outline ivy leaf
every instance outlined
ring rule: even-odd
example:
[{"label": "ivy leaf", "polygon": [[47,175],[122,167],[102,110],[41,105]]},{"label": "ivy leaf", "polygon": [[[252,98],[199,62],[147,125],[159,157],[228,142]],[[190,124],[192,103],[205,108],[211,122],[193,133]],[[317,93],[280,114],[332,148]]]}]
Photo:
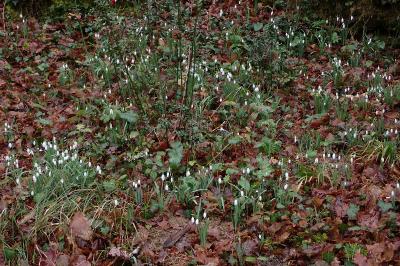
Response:
[{"label": "ivy leaf", "polygon": [[385,42],[383,41],[377,41],[377,47],[382,50],[385,48]]},{"label": "ivy leaf", "polygon": [[227,170],[226,168],[226,175],[233,175],[238,173],[238,171],[237,170],[232,168],[228,168]]},{"label": "ivy leaf", "polygon": [[129,123],[136,123],[138,119],[138,114],[132,111],[128,111],[126,112],[122,112],[119,114],[120,118],[128,122]]},{"label": "ivy leaf", "polygon": [[368,68],[372,66],[373,64],[374,63],[370,60],[368,60],[365,62],[365,66]]},{"label": "ivy leaf", "polygon": [[42,118],[38,118],[37,121],[38,122],[43,125],[48,126],[50,126],[54,123],[50,120]]},{"label": "ivy leaf", "polygon": [[240,136],[236,135],[228,139],[228,143],[233,145],[236,144],[240,143],[242,139]]},{"label": "ivy leaf", "polygon": [[172,144],[171,142],[171,147],[168,151],[169,158],[169,162],[171,166],[171,167],[176,168],[180,163],[183,157],[183,146],[181,142],[173,142]]},{"label": "ivy leaf", "polygon": [[355,220],[357,216],[357,214],[360,208],[358,205],[351,203],[349,206],[348,211],[347,209],[347,214],[350,220]]},{"label": "ivy leaf", "polygon": [[103,187],[106,192],[113,192],[116,188],[116,184],[114,180],[109,180],[111,181],[104,181],[102,184]]},{"label": "ivy leaf", "polygon": [[3,253],[6,260],[13,260],[17,255],[17,251],[14,249],[5,247],[3,250]]},{"label": "ivy leaf", "polygon": [[242,176],[240,180],[238,182],[239,186],[243,188],[245,191],[249,191],[250,189],[250,184],[248,180]]},{"label": "ivy leaf", "polygon": [[333,32],[331,38],[333,44],[334,44],[338,43],[339,39],[339,37],[337,33],[335,32]]},{"label": "ivy leaf", "polygon": [[261,22],[253,24],[254,31],[260,31],[263,27],[263,23],[259,23]]},{"label": "ivy leaf", "polygon": [[391,203],[387,203],[381,200],[378,203],[378,205],[383,213],[386,213],[387,212],[393,207]]}]

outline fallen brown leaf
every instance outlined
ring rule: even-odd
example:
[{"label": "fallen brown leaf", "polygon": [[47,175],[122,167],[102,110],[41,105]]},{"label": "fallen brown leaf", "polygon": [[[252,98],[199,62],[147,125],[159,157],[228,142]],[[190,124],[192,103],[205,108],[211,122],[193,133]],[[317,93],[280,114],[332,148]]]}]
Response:
[{"label": "fallen brown leaf", "polygon": [[286,231],[284,232],[278,236],[277,241],[280,243],[284,242],[290,235],[290,232]]},{"label": "fallen brown leaf", "polygon": [[72,236],[74,237],[78,237],[82,239],[87,241],[91,240],[93,233],[90,222],[89,221],[84,215],[82,212],[79,212],[75,213],[72,219],[70,226],[70,231]]},{"label": "fallen brown leaf", "polygon": [[368,266],[369,264],[366,257],[363,255],[358,251],[357,251],[353,259],[353,261],[356,265],[361,266]]}]

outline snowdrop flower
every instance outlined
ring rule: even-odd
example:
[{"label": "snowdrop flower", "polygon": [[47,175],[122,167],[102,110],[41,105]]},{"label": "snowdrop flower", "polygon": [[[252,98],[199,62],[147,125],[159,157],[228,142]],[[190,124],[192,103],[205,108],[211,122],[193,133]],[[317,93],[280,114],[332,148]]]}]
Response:
[{"label": "snowdrop flower", "polygon": [[96,171],[99,172],[97,173],[101,175],[102,173],[102,171],[99,165],[97,165],[96,167]]},{"label": "snowdrop flower", "polygon": [[233,203],[235,207],[236,206],[238,205],[238,200],[236,198]]},{"label": "snowdrop flower", "polygon": [[287,190],[288,189],[288,185],[287,182],[284,186],[284,190]]},{"label": "snowdrop flower", "polygon": [[196,225],[199,225],[199,219],[196,219],[195,222]]},{"label": "snowdrop flower", "polygon": [[203,215],[203,219],[206,219],[207,215],[206,211],[204,211]]},{"label": "snowdrop flower", "polygon": [[60,181],[62,185],[63,183],[64,185],[64,179],[62,177]]},{"label": "snowdrop flower", "polygon": [[285,179],[288,180],[289,178],[289,173],[287,171],[285,174]]},{"label": "snowdrop flower", "polygon": [[168,184],[165,184],[165,191],[169,191],[169,187]]},{"label": "snowdrop flower", "polygon": [[318,157],[316,157],[314,163],[317,164],[318,164],[319,160]]},{"label": "snowdrop flower", "polygon": [[119,204],[118,200],[116,198],[114,201],[114,205],[117,207]]},{"label": "snowdrop flower", "polygon": [[250,169],[251,168],[247,167],[246,172],[248,174],[250,174]]},{"label": "snowdrop flower", "polygon": [[222,180],[220,176],[218,179],[218,184],[221,184],[222,182]]},{"label": "snowdrop flower", "polygon": [[241,190],[240,193],[241,197],[244,197],[244,191]]},{"label": "snowdrop flower", "polygon": [[8,143],[8,148],[11,149],[12,147],[12,143]]},{"label": "snowdrop flower", "polygon": [[189,177],[190,175],[190,171],[188,169],[186,172],[186,177]]},{"label": "snowdrop flower", "polygon": [[165,181],[166,177],[165,178],[164,172],[161,176],[161,180],[164,181]]},{"label": "snowdrop flower", "polygon": [[193,217],[191,217],[191,223],[194,224],[195,222],[195,218]]}]

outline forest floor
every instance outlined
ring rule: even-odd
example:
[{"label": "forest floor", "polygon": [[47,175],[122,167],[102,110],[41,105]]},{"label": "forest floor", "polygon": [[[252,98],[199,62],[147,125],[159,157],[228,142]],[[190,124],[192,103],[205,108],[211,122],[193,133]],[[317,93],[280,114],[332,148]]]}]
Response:
[{"label": "forest floor", "polygon": [[146,5],[130,5],[97,0],[94,6],[84,9],[78,6],[63,16],[42,21],[6,12],[6,20],[2,22],[0,35],[0,265],[128,265],[132,264],[195,265],[394,265],[400,264],[400,141],[398,131],[400,127],[400,52],[371,34],[355,39],[350,28],[358,18],[318,19],[301,7],[292,10],[282,6],[269,7],[247,1],[195,4],[191,2],[163,1]]}]

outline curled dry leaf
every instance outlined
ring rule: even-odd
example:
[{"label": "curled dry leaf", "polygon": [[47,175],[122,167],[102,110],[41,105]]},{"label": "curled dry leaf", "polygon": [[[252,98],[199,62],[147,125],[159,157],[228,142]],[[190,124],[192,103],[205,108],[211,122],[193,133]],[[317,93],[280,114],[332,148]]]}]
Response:
[{"label": "curled dry leaf", "polygon": [[130,260],[130,256],[127,251],[122,250],[118,247],[112,247],[109,252],[108,255],[112,257],[117,257],[124,260]]},{"label": "curled dry leaf", "polygon": [[290,235],[290,232],[286,231],[284,232],[278,236],[277,241],[280,243],[284,242]]},{"label": "curled dry leaf", "polygon": [[367,258],[358,251],[357,251],[353,259],[353,262],[358,266],[367,266],[371,264],[369,262],[368,264]]},{"label": "curled dry leaf", "polygon": [[367,213],[363,213],[359,215],[358,219],[358,223],[361,227],[362,226],[372,229],[370,230],[374,230],[378,229],[379,223],[379,213],[378,211],[374,211],[374,212]]},{"label": "curled dry leaf", "polygon": [[342,218],[346,216],[348,208],[349,208],[348,204],[343,201],[343,199],[339,198],[335,200],[334,208],[335,212],[338,217]]},{"label": "curled dry leaf", "polygon": [[70,258],[69,256],[65,254],[62,254],[58,256],[56,261],[56,265],[59,266],[66,266],[70,265]]},{"label": "curled dry leaf", "polygon": [[243,250],[245,255],[248,256],[252,255],[256,252],[258,245],[257,241],[256,241],[252,239],[247,239],[242,245]]},{"label": "curled dry leaf", "polygon": [[70,260],[70,265],[75,266],[91,266],[91,263],[88,261],[87,261],[86,257],[82,255],[80,255],[72,257],[71,262]]},{"label": "curled dry leaf", "polygon": [[93,233],[90,222],[89,221],[84,215],[82,212],[79,212],[75,213],[72,219],[70,226],[70,231],[72,236],[74,237],[78,237],[82,239],[87,241],[91,240]]}]

